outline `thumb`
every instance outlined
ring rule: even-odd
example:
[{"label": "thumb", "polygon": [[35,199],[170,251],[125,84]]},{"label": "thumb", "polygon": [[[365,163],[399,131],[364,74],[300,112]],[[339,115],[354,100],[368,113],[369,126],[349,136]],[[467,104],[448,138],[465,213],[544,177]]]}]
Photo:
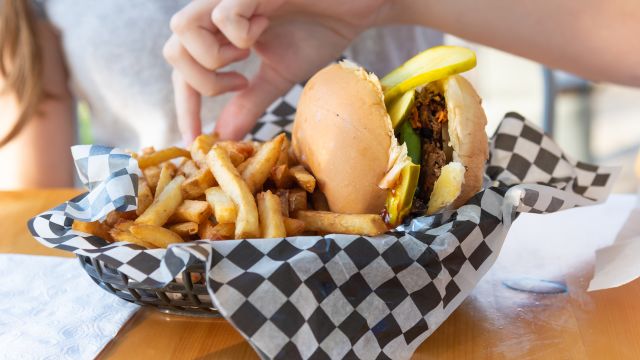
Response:
[{"label": "thumb", "polygon": [[196,137],[201,134],[201,118],[200,114],[201,108],[201,97],[199,93],[186,82],[178,72],[174,70],[172,74],[172,79],[174,90],[174,96],[178,127],[184,141],[187,146],[191,144]]},{"label": "thumb", "polygon": [[293,86],[294,82],[288,80],[281,76],[271,67],[263,62],[257,74],[251,81],[249,86],[235,95],[224,108],[216,124],[216,131],[222,139],[240,140],[253,128],[259,118],[272,103],[278,98],[282,96]]}]

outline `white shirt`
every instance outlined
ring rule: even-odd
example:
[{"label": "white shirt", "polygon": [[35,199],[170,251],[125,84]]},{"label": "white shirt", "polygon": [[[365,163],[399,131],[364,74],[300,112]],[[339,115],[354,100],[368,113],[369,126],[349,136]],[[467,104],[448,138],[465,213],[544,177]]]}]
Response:
[{"label": "white shirt", "polygon": [[[162,47],[170,35],[169,23],[171,16],[188,3],[188,0],[38,0],[42,5],[46,18],[60,31],[63,50],[70,75],[70,86],[76,97],[87,102],[91,110],[91,123],[94,143],[132,149],[137,149],[146,146],[165,147],[179,142],[181,138],[177,127],[170,73],[171,69],[162,56]],[[442,34],[426,29],[410,27],[391,27],[383,29],[373,29],[362,34],[346,52],[346,56],[378,74],[385,74],[419,51],[442,43]],[[216,117],[230,96],[226,95],[204,100],[202,112],[203,128],[208,131],[213,128]],[[259,59],[253,55],[246,61],[231,65],[231,69],[246,74],[253,74],[258,66]]]}]

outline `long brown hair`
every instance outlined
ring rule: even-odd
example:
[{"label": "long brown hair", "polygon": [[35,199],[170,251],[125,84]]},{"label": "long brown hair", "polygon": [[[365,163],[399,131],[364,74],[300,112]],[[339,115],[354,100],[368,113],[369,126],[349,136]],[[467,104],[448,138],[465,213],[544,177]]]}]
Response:
[{"label": "long brown hair", "polygon": [[42,58],[38,38],[36,34],[36,17],[31,8],[31,0],[1,0],[0,5],[0,77],[4,78],[4,85],[0,90],[0,94],[13,93],[19,105],[17,120],[6,134],[0,134],[0,148],[12,140],[24,127],[29,120],[34,114],[43,95],[42,82]]}]

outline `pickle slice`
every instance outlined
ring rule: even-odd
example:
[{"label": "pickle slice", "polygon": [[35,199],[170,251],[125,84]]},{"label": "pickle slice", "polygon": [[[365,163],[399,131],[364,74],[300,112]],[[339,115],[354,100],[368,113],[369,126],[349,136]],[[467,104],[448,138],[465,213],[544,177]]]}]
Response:
[{"label": "pickle slice", "polygon": [[415,94],[415,89],[411,89],[400,97],[391,103],[388,108],[388,112],[390,116],[392,124],[394,129],[397,129],[400,124],[405,120],[414,104]]},{"label": "pickle slice", "polygon": [[466,48],[455,46],[438,46],[426,50],[413,57],[381,79],[381,84],[383,88],[385,98],[385,102],[388,106],[394,100],[412,89],[443,78],[472,69],[476,64],[476,60],[475,53],[471,50]]},{"label": "pickle slice", "polygon": [[400,142],[406,144],[408,157],[409,156],[414,164],[421,164],[422,158],[421,140],[419,136],[411,126],[411,125],[408,121],[404,121],[400,127],[399,138]]},{"label": "pickle slice", "polygon": [[396,188],[388,195],[386,202],[386,208],[388,216],[387,222],[390,226],[394,227],[398,226],[411,210],[413,198],[416,190],[420,171],[420,166],[412,163],[402,168],[400,182]]}]

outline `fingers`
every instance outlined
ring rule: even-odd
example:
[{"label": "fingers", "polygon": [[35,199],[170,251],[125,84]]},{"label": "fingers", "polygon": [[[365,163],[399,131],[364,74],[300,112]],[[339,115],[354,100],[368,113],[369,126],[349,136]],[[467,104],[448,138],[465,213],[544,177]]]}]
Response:
[{"label": "fingers", "polygon": [[283,95],[293,86],[293,82],[289,81],[278,74],[269,66],[263,63],[259,71],[248,87],[237,94],[231,100],[224,108],[217,122],[215,131],[219,134],[222,139],[227,139],[240,140],[253,128],[257,120],[272,103],[279,97]]},{"label": "fingers", "polygon": [[174,96],[176,107],[176,111],[178,126],[186,145],[189,146],[197,136],[201,134],[201,120],[200,116],[201,102],[201,96],[189,85],[184,80],[178,72],[173,71],[172,75],[172,79],[174,90]]},{"label": "fingers", "polygon": [[239,48],[244,49],[250,48],[269,25],[269,21],[266,15],[281,5],[285,0],[273,0],[269,1],[259,0],[222,0],[213,10],[211,14],[211,20],[216,27],[221,31],[232,44]]},{"label": "fingers", "polygon": [[172,17],[171,22],[171,28],[180,43],[196,62],[206,69],[213,71],[236,61],[246,58],[249,54],[248,49],[241,49],[233,45],[222,35],[211,21],[210,16],[211,12],[218,1],[216,0],[197,0],[188,5]]},{"label": "fingers", "polygon": [[256,120],[273,101],[283,94],[291,87],[292,83],[277,75],[270,66],[263,66],[250,85],[246,78],[235,72],[221,73],[216,70],[249,57],[249,50],[269,25],[268,15],[283,4],[285,0],[195,0],[174,16],[171,21],[171,28],[174,33],[166,44],[163,51],[166,59],[175,68],[173,76],[178,123],[186,142],[190,142],[201,132],[200,115],[200,98],[198,93],[205,96],[213,96],[228,92],[242,90],[224,109],[216,128],[223,138],[240,138],[251,129]]},{"label": "fingers", "polygon": [[197,62],[182,45],[174,34],[166,44],[164,49],[164,53],[167,60],[181,76],[184,80],[201,94],[205,96],[213,96],[241,89],[248,85],[247,79],[238,73],[232,72],[227,73],[210,71]]},{"label": "fingers", "polygon": [[211,11],[218,4],[219,0],[196,0],[185,7],[171,18],[171,28],[174,33],[165,45],[163,52],[166,59],[181,75],[186,82],[203,95],[208,96],[218,95],[225,92],[237,90],[247,85],[247,80],[238,74],[230,73],[216,73],[215,71],[233,62],[242,60],[249,56],[249,51],[245,49],[240,49],[229,43],[210,20]]},{"label": "fingers", "polygon": [[201,27],[196,27],[182,34],[176,33],[176,35],[185,49],[194,59],[198,63],[207,70],[214,71],[231,63],[242,60],[249,56],[250,52],[248,49],[241,49],[229,43],[220,33],[216,33]]}]

